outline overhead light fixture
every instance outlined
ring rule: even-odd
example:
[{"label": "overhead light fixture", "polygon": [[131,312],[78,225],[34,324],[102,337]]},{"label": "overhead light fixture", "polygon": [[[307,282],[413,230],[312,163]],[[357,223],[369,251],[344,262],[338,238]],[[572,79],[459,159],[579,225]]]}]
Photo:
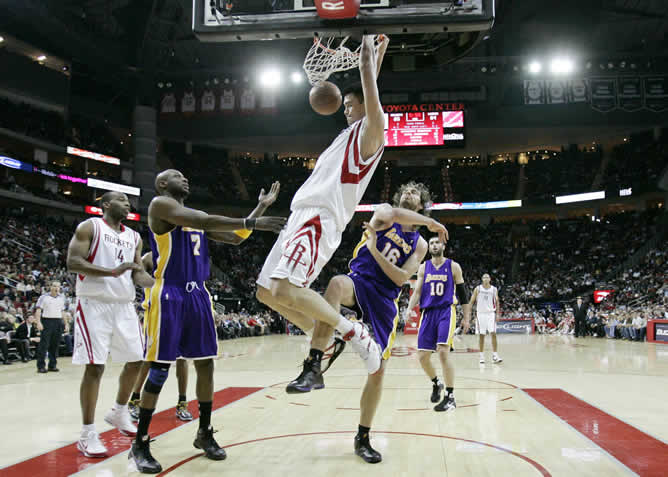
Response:
[{"label": "overhead light fixture", "polygon": [[296,71],[291,74],[291,81],[296,84],[298,84],[302,82],[303,80],[303,76],[300,72]]},{"label": "overhead light fixture", "polygon": [[278,86],[281,82],[281,75],[279,71],[275,69],[267,69],[260,74],[260,84],[265,87],[269,88],[273,88]]},{"label": "overhead light fixture", "polygon": [[37,60],[41,62],[45,61],[48,58],[44,55],[41,55],[37,57]]},{"label": "overhead light fixture", "polygon": [[550,68],[551,72],[555,74],[567,74],[573,72],[574,66],[572,60],[565,58],[556,58],[551,61]]},{"label": "overhead light fixture", "polygon": [[538,73],[542,70],[542,66],[540,62],[536,61],[532,61],[529,65],[529,72],[533,74],[537,74]]},{"label": "overhead light fixture", "polygon": [[0,43],[4,42],[4,37],[0,36]]}]

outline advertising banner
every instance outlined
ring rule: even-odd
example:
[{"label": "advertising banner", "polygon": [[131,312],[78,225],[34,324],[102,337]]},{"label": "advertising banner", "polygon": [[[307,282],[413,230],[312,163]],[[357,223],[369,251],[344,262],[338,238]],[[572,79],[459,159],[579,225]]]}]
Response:
[{"label": "advertising banner", "polygon": [[534,332],[534,323],[533,319],[505,319],[497,321],[497,333],[530,334]]}]

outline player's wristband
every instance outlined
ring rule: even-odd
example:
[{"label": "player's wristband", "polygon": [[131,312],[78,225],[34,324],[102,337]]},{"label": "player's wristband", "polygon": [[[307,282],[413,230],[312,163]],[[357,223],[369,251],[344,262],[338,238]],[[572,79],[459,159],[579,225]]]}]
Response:
[{"label": "player's wristband", "polygon": [[256,218],[245,218],[243,223],[244,229],[248,230],[252,230],[255,228],[257,220]]},{"label": "player's wristband", "polygon": [[235,229],[234,234],[243,239],[247,239],[252,233],[252,230],[242,229],[238,230],[236,230]]}]

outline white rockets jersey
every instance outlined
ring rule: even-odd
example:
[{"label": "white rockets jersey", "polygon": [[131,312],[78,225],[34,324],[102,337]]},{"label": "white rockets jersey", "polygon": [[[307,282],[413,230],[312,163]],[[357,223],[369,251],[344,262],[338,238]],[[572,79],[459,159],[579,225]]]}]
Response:
[{"label": "white rockets jersey", "polygon": [[201,101],[201,110],[209,112],[215,110],[215,104],[216,100],[214,94],[211,90],[205,90],[202,96]]},{"label": "white rockets jersey", "polygon": [[[141,236],[135,231],[121,224],[121,233],[116,232],[101,218],[89,218],[94,227],[93,237],[88,255],[86,259],[94,265],[106,268],[112,269],[126,262],[134,262],[136,250]],[[97,277],[78,274],[76,284],[76,297],[88,297],[102,302],[113,303],[126,303],[133,302],[135,298],[135,287],[130,270],[117,277]]]},{"label": "white rockets jersey", "polygon": [[495,313],[497,309],[496,297],[497,291],[496,287],[490,286],[487,290],[484,286],[480,285],[477,287],[478,293],[476,303],[477,309],[477,313]]},{"label": "white rockets jersey", "polygon": [[316,165],[311,175],[295,194],[291,206],[292,211],[302,208],[325,208],[330,212],[336,221],[337,229],[343,231],[355,213],[355,209],[361,200],[370,182],[384,150],[384,144],[370,158],[363,160],[361,152],[361,131],[364,118],[345,129],[318,158]]},{"label": "white rockets jersey", "polygon": [[223,111],[230,111],[234,110],[235,106],[235,95],[233,90],[229,89],[224,89],[220,101],[220,109]]},{"label": "white rockets jersey", "polygon": [[162,99],[161,104],[161,113],[172,113],[176,111],[176,99],[174,94],[170,93],[165,95]]},{"label": "white rockets jersey", "polygon": [[182,102],[181,111],[184,112],[195,112],[196,100],[194,94],[191,92],[186,92],[182,98]]},{"label": "white rockets jersey", "polygon": [[255,109],[255,96],[254,92],[250,89],[244,89],[241,94],[240,101],[240,109],[243,111],[249,111]]}]

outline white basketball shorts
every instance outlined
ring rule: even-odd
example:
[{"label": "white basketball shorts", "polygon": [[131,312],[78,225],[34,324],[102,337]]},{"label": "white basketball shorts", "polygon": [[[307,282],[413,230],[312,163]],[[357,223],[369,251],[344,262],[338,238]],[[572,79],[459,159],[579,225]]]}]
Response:
[{"label": "white basketball shorts", "polygon": [[477,326],[478,334],[496,333],[496,324],[495,313],[493,312],[491,313],[477,313]]},{"label": "white basketball shorts", "polygon": [[113,361],[120,363],[142,361],[144,353],[143,332],[133,303],[105,303],[83,297],[78,299],[74,320],[74,348],[72,360],[74,364],[105,364],[110,353]]},{"label": "white basketball shorts", "polygon": [[267,257],[257,280],[257,284],[270,290],[271,284],[270,279],[282,279],[286,278],[294,285],[301,287],[309,287],[330,259],[340,244],[342,234],[337,229],[335,221],[331,215],[326,209],[318,208],[302,208],[292,212],[284,229],[279,235],[272,249]]}]

